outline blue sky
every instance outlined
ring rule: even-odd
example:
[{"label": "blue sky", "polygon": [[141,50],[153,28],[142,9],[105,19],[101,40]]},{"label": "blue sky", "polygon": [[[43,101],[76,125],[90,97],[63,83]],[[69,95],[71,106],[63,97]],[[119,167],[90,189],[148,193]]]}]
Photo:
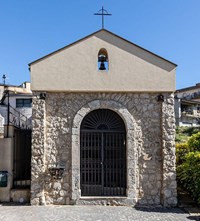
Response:
[{"label": "blue sky", "polygon": [[30,74],[28,70],[28,63],[69,44],[98,30],[101,28],[101,18],[94,15],[103,5],[112,16],[107,17],[105,21],[105,28],[118,35],[177,64],[177,75],[176,79],[177,85],[177,89],[194,85],[200,81],[200,0],[106,0],[24,0],[0,0],[0,78],[5,73],[8,78],[7,83],[19,85],[24,81],[30,81]]}]

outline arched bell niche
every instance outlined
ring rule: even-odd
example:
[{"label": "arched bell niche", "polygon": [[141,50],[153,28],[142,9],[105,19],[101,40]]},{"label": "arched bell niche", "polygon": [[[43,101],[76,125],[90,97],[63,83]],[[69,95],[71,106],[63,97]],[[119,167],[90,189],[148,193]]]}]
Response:
[{"label": "arched bell niche", "polygon": [[108,54],[106,49],[105,48],[101,48],[99,51],[98,56],[98,70],[103,71],[108,71],[109,65]]}]

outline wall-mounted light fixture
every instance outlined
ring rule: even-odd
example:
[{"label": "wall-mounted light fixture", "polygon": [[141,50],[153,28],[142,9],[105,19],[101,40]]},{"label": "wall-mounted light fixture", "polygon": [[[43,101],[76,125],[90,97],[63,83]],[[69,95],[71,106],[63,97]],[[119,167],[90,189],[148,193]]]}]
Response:
[{"label": "wall-mounted light fixture", "polygon": [[56,163],[56,166],[52,167],[48,167],[50,168],[48,169],[50,174],[53,179],[62,179],[63,174],[65,170],[66,169],[62,166],[58,166]]},{"label": "wall-mounted light fixture", "polygon": [[41,92],[39,96],[40,99],[45,100],[46,98],[46,93],[45,92]]},{"label": "wall-mounted light fixture", "polygon": [[164,96],[161,94],[160,93],[157,97],[157,101],[160,102],[164,102]]}]

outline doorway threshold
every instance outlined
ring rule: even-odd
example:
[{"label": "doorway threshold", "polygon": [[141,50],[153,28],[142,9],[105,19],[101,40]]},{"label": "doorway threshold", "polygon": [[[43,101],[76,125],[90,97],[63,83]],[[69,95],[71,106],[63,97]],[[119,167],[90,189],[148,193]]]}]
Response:
[{"label": "doorway threshold", "polygon": [[127,206],[134,205],[134,204],[133,200],[128,199],[128,197],[124,196],[83,196],[79,199],[78,204],[81,205],[96,205],[113,206]]},{"label": "doorway threshold", "polygon": [[128,197],[124,196],[81,196],[80,200],[83,200],[81,199],[85,200],[89,199],[87,200],[98,199],[125,199]]}]

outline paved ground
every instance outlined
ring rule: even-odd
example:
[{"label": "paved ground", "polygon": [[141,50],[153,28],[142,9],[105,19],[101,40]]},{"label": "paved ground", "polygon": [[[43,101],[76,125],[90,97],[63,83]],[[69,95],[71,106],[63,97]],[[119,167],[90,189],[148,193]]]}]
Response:
[{"label": "paved ground", "polygon": [[179,208],[139,208],[126,207],[102,206],[37,206],[23,206],[19,204],[9,203],[0,204],[0,221],[183,221],[187,220],[200,221],[200,208],[193,200],[189,194],[181,189],[179,189],[178,193],[179,204]]},{"label": "paved ground", "polygon": [[0,203],[0,220],[3,221],[179,221],[200,220],[200,216],[196,214],[192,215],[179,208],[168,209],[158,208],[151,209],[149,208],[141,208],[123,207],[101,206],[39,206],[37,207],[33,206],[12,206],[4,204],[2,206]]}]

